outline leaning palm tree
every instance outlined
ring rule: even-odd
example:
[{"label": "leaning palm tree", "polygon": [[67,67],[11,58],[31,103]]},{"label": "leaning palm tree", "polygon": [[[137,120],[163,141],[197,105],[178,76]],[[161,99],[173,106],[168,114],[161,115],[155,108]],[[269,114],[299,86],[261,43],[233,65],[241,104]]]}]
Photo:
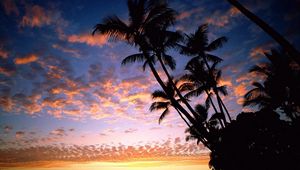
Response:
[{"label": "leaning palm tree", "polygon": [[[152,103],[150,107],[150,110],[151,112],[155,110],[164,110],[159,118],[159,125],[165,117],[167,115],[170,113],[170,107],[172,107],[177,111],[180,116],[184,121],[189,128],[191,126],[189,122],[183,116],[181,112],[172,104],[172,100],[169,97],[165,91],[159,90],[155,90],[152,94],[152,99],[156,101]],[[173,94],[173,96],[178,102],[182,102],[181,101],[178,97],[171,82],[172,81],[168,81],[165,83],[169,94]],[[182,93],[190,88],[187,86],[182,86],[178,87],[179,81],[180,80],[172,80],[177,87]]]},{"label": "leaning palm tree", "polygon": [[183,108],[169,92],[166,86],[160,77],[156,70],[154,65],[155,60],[155,56],[153,52],[150,47],[148,34],[155,30],[163,30],[171,24],[172,24],[175,19],[175,11],[169,8],[166,3],[156,1],[138,0],[128,0],[129,18],[129,23],[127,24],[120,19],[116,16],[111,16],[104,18],[102,23],[96,25],[93,34],[98,33],[107,35],[114,39],[119,40],[125,40],[129,44],[135,46],[139,48],[140,54],[132,55],[124,59],[122,63],[125,64],[130,62],[143,61],[150,67],[151,71],[159,84],[162,88],[164,92],[165,91],[175,107],[182,112],[189,121],[189,122],[196,123],[192,115]]},{"label": "leaning palm tree", "polygon": [[[188,35],[186,35],[186,42],[184,46],[181,46],[181,53],[184,54],[191,56],[196,56],[196,59],[192,59],[194,60],[198,60],[203,61],[210,75],[210,77],[213,77],[214,72],[211,67],[212,67],[209,62],[216,64],[222,61],[222,59],[210,53],[213,51],[221,47],[226,41],[227,43],[227,38],[225,37],[221,37],[216,39],[209,43],[208,38],[208,25],[206,24],[202,24],[204,25],[199,26],[195,33]],[[226,123],[225,112],[230,123],[231,122],[231,118],[226,107],[225,106],[219,94],[217,86],[213,82],[214,86],[213,85],[212,88],[216,95],[218,104],[220,111],[224,116],[224,120]]]},{"label": "leaning palm tree", "polygon": [[173,87],[178,96],[181,100],[186,106],[195,118],[197,114],[192,107],[188,102],[183,96],[172,80],[172,78],[167,68],[166,67],[167,64],[172,70],[175,69],[176,63],[176,62],[171,55],[166,54],[166,51],[171,48],[177,47],[178,46],[178,42],[182,40],[182,36],[180,32],[176,32],[165,30],[166,29],[160,30],[154,29],[150,32],[148,32],[149,38],[149,45],[151,50],[154,51],[155,56],[159,62],[170,83]]},{"label": "leaning palm tree", "polygon": [[[195,121],[197,123],[192,123],[187,121],[178,108],[174,105],[172,100],[167,94],[173,94],[173,98],[175,98],[178,102],[182,102],[182,101],[178,96],[173,86],[173,82],[176,86],[176,87],[181,93],[186,91],[191,90],[192,86],[188,83],[181,83],[180,87],[179,85],[180,80],[174,80],[172,76],[172,81],[168,81],[165,83],[168,90],[168,92],[166,93],[165,91],[159,90],[155,90],[152,94],[152,98],[157,101],[152,103],[150,107],[150,111],[159,110],[164,110],[159,118],[159,123],[161,123],[164,118],[170,113],[170,107],[172,107],[177,111],[179,115],[184,121],[189,128],[189,129],[193,129],[193,135],[197,136],[198,141],[200,141],[206,146],[207,146],[210,150],[212,146],[210,143],[211,140],[208,140],[210,135],[207,130],[209,130],[204,125],[202,120],[204,119],[202,115],[206,115],[205,114],[206,111],[196,112]],[[206,138],[203,138],[203,134],[205,134]]]},{"label": "leaning palm tree", "polygon": [[246,8],[240,3],[236,0],[227,0],[229,3],[235,7],[247,17],[256,24],[264,31],[268,34],[289,53],[298,64],[299,66],[300,64],[300,54],[298,50],[293,46],[292,46],[290,42],[284,38],[281,34],[274,29],[264,21]]}]

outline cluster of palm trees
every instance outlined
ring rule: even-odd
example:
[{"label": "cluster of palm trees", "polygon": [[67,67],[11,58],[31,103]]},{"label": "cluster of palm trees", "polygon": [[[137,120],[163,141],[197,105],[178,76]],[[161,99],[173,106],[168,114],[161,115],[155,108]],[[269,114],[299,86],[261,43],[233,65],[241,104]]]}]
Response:
[{"label": "cluster of palm trees", "polygon": [[[127,23],[123,21],[116,16],[109,16],[104,18],[102,22],[96,25],[93,34],[98,33],[107,35],[116,40],[124,41],[133,46],[139,48],[139,53],[128,56],[122,62],[122,66],[134,62],[143,62],[143,70],[149,67],[155,78],[161,87],[161,90],[157,90],[152,93],[153,100],[156,100],[151,104],[150,111],[157,110],[163,110],[158,122],[160,123],[170,111],[173,107],[188,127],[187,131],[191,134],[186,139],[196,139],[213,152],[219,140],[221,131],[231,124],[232,120],[230,114],[221,97],[227,95],[226,86],[219,85],[219,83],[222,73],[218,66],[222,59],[212,54],[213,51],[221,47],[227,41],[227,37],[221,37],[209,42],[208,37],[208,27],[206,24],[200,25],[194,33],[190,34],[183,34],[180,32],[168,30],[174,24],[176,17],[176,11],[169,7],[167,3],[163,1],[147,0],[128,0],[129,19]],[[259,105],[265,107],[267,106],[273,109],[282,108],[288,115],[291,119],[295,118],[295,113],[299,111],[299,88],[298,83],[294,86],[283,85],[277,88],[272,86],[280,79],[286,78],[278,72],[282,70],[289,73],[290,61],[286,65],[282,64],[283,60],[278,53],[266,54],[272,63],[264,67],[256,66],[251,70],[262,74],[266,74],[268,78],[263,85],[257,82],[252,84],[256,87],[245,95],[245,101],[244,105]],[[237,0],[227,0],[257,24],[280,44],[294,64],[299,67],[300,63],[299,52],[287,41],[267,24],[244,7]],[[176,79],[171,74],[171,70],[176,69],[176,62],[173,57],[167,54],[167,50],[177,48],[181,54],[191,57],[190,61],[188,61],[185,68],[187,73]],[[202,103],[200,103],[193,107],[190,102],[192,98],[205,94],[206,100]],[[158,68],[162,69],[167,78],[166,82],[160,77],[157,70]],[[274,96],[277,89],[283,90],[281,96]],[[293,76],[288,83],[294,83],[295,79]]]}]

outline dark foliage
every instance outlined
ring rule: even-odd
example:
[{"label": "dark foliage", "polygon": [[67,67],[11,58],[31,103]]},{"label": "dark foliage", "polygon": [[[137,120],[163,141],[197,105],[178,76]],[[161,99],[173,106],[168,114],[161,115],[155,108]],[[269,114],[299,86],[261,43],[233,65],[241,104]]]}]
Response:
[{"label": "dark foliage", "polygon": [[211,159],[209,163],[212,169],[221,170],[283,170],[291,170],[300,169],[300,145],[299,147],[300,139],[298,136],[300,133],[300,118],[293,122],[287,122],[279,119],[279,115],[275,112],[271,110],[264,109],[254,113],[241,113],[232,123],[222,130],[218,143],[210,155]]}]

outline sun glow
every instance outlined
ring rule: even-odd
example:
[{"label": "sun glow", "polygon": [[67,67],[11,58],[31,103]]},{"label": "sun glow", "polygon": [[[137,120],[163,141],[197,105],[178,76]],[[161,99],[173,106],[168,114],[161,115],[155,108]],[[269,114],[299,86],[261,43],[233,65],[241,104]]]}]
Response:
[{"label": "sun glow", "polygon": [[182,170],[186,169],[193,170],[209,170],[208,163],[208,158],[204,157],[200,159],[193,158],[189,159],[183,157],[181,158],[178,157],[174,158],[170,158],[168,161],[165,157],[160,160],[156,159],[127,161],[117,161],[113,162],[111,161],[103,162],[105,161],[99,162],[94,161],[92,162],[82,162],[60,161],[41,161],[25,163],[8,164],[0,164],[1,167],[5,167],[5,169],[10,170],[16,170],[21,168],[24,170],[46,170],[44,169],[51,170],[77,170],[81,169],[90,170],[97,170],[101,169],[110,170],[165,170]]}]

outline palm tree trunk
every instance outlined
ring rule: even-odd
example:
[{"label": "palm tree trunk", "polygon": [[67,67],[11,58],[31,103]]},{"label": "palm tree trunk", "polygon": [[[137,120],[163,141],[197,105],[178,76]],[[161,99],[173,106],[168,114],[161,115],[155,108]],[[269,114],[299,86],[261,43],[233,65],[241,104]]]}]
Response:
[{"label": "palm tree trunk", "polygon": [[172,85],[176,92],[179,97],[187,107],[193,115],[194,117],[196,116],[196,112],[194,110],[182,95],[181,93],[176,86],[173,81],[170,75],[161,58],[161,56],[162,55],[158,54],[157,53],[158,59],[165,73],[168,78],[169,81]]},{"label": "palm tree trunk", "polygon": [[184,121],[189,128],[191,128],[191,126],[183,116],[179,110],[175,107],[174,107],[176,111],[177,111],[180,116]]},{"label": "palm tree trunk", "polygon": [[[200,134],[197,130],[196,128],[196,131],[199,136],[200,141],[209,149],[212,151],[211,145],[209,143],[209,141],[208,141],[200,135]],[[180,116],[191,130],[192,126],[188,123],[179,110],[175,107],[174,107],[176,111],[177,111]]]},{"label": "palm tree trunk", "polygon": [[[159,75],[156,70],[152,62],[150,62],[150,58],[148,54],[148,53],[143,51],[144,54],[149,62],[148,63],[149,66],[154,76],[160,85],[166,93],[170,99],[174,107],[183,113],[186,117],[192,124],[196,124],[197,123],[193,117],[180,105],[168,91],[167,88],[159,76]],[[203,126],[204,127],[200,127],[207,132],[204,134],[198,133],[199,136],[201,141],[207,148],[211,150],[211,146],[210,144],[211,142],[207,140],[208,138],[209,140],[208,135],[207,129]]]},{"label": "palm tree trunk", "polygon": [[229,3],[235,7],[242,13],[247,17],[253,22],[256,24],[264,31],[268,34],[289,53],[298,64],[299,66],[300,64],[300,54],[298,50],[293,46],[279,33],[270,26],[260,18],[251,12],[236,0],[227,0]]},{"label": "palm tree trunk", "polygon": [[232,120],[226,107],[223,101],[221,99],[221,103],[228,117],[230,123]]},{"label": "palm tree trunk", "polygon": [[[225,124],[227,123],[225,113],[223,109],[223,105],[224,107],[226,106],[221,104],[222,100],[221,97],[220,97],[217,89],[215,85],[213,88],[213,90],[217,97],[217,101],[219,106],[220,111],[223,115],[223,120]],[[204,62],[209,72],[210,74],[211,72],[211,68],[208,63],[206,57],[207,56],[203,56]],[[231,122],[231,119],[229,113],[226,113],[228,117],[230,122]]]},{"label": "palm tree trunk", "polygon": [[[208,96],[209,100],[212,105],[213,109],[214,109],[215,113],[219,113],[218,112],[215,105],[212,100],[210,96],[208,91],[206,89],[205,91]],[[221,119],[219,119],[219,123],[220,122],[222,128],[224,128],[224,125]]]},{"label": "palm tree trunk", "polygon": [[166,93],[171,100],[172,104],[182,112],[187,118],[190,122],[194,124],[195,123],[196,123],[195,119],[180,105],[168,91],[167,88],[164,83],[161,79],[155,68],[153,64],[150,60],[150,58],[148,54],[149,53],[143,52],[149,62],[148,63],[149,66],[153,74],[157,81]]}]

